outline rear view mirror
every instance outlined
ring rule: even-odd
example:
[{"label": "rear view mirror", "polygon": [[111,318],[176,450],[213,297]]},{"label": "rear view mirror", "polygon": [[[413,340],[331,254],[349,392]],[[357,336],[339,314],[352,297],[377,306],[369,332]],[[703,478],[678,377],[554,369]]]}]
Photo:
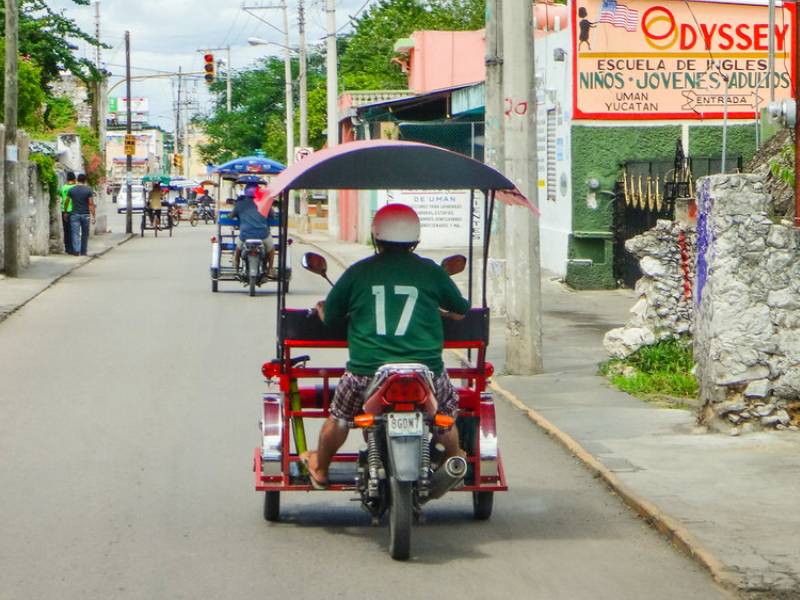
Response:
[{"label": "rear view mirror", "polygon": [[302,266],[307,270],[321,276],[326,277],[327,271],[327,260],[322,256],[312,252],[308,252],[303,255],[302,260]]},{"label": "rear view mirror", "polygon": [[464,271],[466,267],[467,261],[465,256],[459,254],[450,256],[442,260],[441,266],[451,277]]}]

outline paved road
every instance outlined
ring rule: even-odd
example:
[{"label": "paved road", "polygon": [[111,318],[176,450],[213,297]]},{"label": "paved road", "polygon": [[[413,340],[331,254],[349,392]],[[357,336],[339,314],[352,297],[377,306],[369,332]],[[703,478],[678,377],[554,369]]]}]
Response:
[{"label": "paved road", "polygon": [[[391,562],[386,552],[388,529],[370,527],[367,516],[345,494],[295,494],[282,497],[284,523],[268,524],[261,518],[262,498],[252,490],[251,456],[260,436],[257,427],[262,361],[272,357],[274,345],[274,297],[266,292],[254,299],[229,283],[226,293],[211,294],[207,272],[209,228],[180,226],[172,239],[135,239],[70,275],[0,326],[0,599],[218,598],[414,598],[661,599],[709,599],[726,597],[708,576],[649,529],[559,447],[508,406],[499,406],[499,429],[512,491],[495,499],[495,515],[490,522],[473,523],[469,496],[453,494],[427,509],[428,522],[414,530],[413,559],[407,563]],[[324,282],[297,270],[291,303],[305,307],[326,291]]]}]

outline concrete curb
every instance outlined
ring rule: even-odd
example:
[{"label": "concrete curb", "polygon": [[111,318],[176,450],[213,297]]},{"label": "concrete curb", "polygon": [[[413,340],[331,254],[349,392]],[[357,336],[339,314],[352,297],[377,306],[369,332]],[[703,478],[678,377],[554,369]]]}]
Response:
[{"label": "concrete curb", "polygon": [[732,574],[689,530],[672,517],[663,512],[651,502],[636,493],[620,481],[617,476],[568,434],[560,429],[540,413],[526,405],[511,392],[505,389],[496,382],[491,382],[489,387],[510,404],[524,413],[537,426],[560,443],[600,479],[631,508],[653,527],[668,538],[671,543],[709,571],[715,581],[732,591],[742,591],[740,579]]},{"label": "concrete curb", "polygon": [[69,268],[64,272],[50,280],[45,287],[13,308],[8,312],[0,314],[0,324],[36,298],[48,290],[60,280],[112,250],[136,237],[134,234],[126,234],[119,242],[115,243],[92,255],[87,257],[87,260],[76,263]]}]

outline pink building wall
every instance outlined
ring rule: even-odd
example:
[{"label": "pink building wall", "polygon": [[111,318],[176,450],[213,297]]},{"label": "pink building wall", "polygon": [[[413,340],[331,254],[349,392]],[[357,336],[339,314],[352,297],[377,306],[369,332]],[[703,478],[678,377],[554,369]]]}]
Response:
[{"label": "pink building wall", "polygon": [[[404,48],[400,46],[398,50],[408,52],[407,72],[409,90],[419,94],[455,86],[481,82],[485,80],[485,29],[474,31],[417,31],[412,34],[413,47]],[[564,5],[538,3],[533,7],[536,23],[535,37],[540,37],[557,28],[564,29],[568,26],[568,8]]]}]

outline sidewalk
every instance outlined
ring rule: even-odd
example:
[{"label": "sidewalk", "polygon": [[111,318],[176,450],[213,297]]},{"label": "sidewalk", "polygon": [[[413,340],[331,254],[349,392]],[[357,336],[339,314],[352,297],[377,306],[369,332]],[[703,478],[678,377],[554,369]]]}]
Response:
[{"label": "sidewalk", "polygon": [[88,249],[88,256],[82,257],[59,254],[53,254],[46,256],[32,256],[30,266],[17,278],[8,278],[0,272],[0,323],[67,274],[96,258],[101,256],[113,248],[133,237],[123,233],[107,233],[91,237]]},{"label": "sidewalk", "polygon": [[[800,512],[797,505],[800,494],[800,436],[793,432],[756,433],[737,437],[696,433],[693,411],[655,407],[610,387],[605,379],[596,375],[598,363],[607,358],[601,341],[605,331],[623,324],[635,299],[631,290],[573,292],[551,278],[544,278],[542,288],[545,374],[527,377],[504,375],[504,323],[496,318],[492,325],[492,343],[489,356],[496,368],[495,392],[522,410],[529,418],[557,439],[609,485],[622,499],[679,547],[708,568],[717,580],[732,588],[750,592],[761,598],[800,598]],[[363,246],[331,241],[318,234],[303,237],[347,264],[371,251]]]}]

